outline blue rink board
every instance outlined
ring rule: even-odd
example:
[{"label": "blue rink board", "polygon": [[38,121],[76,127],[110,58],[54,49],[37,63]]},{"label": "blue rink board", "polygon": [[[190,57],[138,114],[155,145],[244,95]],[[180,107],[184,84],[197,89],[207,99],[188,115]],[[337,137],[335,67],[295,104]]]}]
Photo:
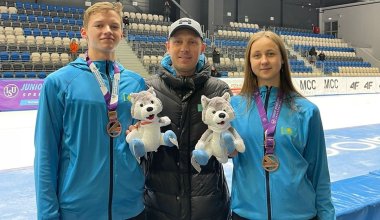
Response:
[{"label": "blue rink board", "polygon": [[332,198],[338,220],[376,220],[380,219],[380,170],[368,173],[368,174],[342,180],[332,183]]}]

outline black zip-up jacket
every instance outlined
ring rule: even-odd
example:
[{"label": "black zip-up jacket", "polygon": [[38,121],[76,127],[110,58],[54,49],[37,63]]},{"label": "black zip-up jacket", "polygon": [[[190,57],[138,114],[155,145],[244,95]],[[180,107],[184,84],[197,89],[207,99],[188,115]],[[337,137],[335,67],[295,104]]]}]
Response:
[{"label": "black zip-up jacket", "polygon": [[171,120],[171,125],[162,128],[162,133],[170,129],[174,131],[178,138],[179,148],[173,147],[160,146],[157,152],[150,153],[147,160],[143,164],[146,176],[145,193],[145,205],[148,220],[225,220],[230,218],[230,196],[222,165],[212,156],[207,165],[202,167],[202,171],[198,173],[192,166],[190,162],[195,145],[207,127],[202,121],[201,106],[201,95],[205,95],[209,98],[222,95],[230,90],[226,83],[210,76],[207,68],[191,77],[176,77],[162,68],[153,76],[146,80],[148,86],[153,86],[157,96],[163,103],[163,110],[159,116],[168,116]]}]

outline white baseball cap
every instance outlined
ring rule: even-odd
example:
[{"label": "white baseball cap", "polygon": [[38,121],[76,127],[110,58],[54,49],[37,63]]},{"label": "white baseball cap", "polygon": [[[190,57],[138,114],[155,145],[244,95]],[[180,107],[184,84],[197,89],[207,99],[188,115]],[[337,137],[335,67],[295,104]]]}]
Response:
[{"label": "white baseball cap", "polygon": [[192,19],[188,18],[182,18],[180,19],[179,19],[170,25],[169,29],[169,33],[168,37],[170,38],[177,30],[185,28],[192,30],[198,35],[200,36],[203,41],[203,33],[200,24],[196,21]]}]

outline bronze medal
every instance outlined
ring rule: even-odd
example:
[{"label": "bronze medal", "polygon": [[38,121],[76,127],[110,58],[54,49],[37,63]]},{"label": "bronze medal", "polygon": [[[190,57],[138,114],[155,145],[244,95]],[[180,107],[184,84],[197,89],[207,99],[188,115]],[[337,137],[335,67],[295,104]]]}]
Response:
[{"label": "bronze medal", "polygon": [[263,157],[262,164],[263,167],[266,171],[271,172],[272,172],[278,169],[279,165],[279,162],[276,156],[272,154],[267,154]]},{"label": "bronze medal", "polygon": [[118,121],[117,116],[117,112],[115,111],[111,111],[109,112],[108,113],[109,119],[109,123],[108,123],[106,128],[108,133],[110,137],[116,137],[120,135],[121,133],[122,127],[120,122]]},{"label": "bronze medal", "polygon": [[120,135],[122,129],[120,128],[122,128],[120,123],[117,119],[116,121],[110,121],[107,125],[107,133],[108,133],[110,137],[116,137]]}]

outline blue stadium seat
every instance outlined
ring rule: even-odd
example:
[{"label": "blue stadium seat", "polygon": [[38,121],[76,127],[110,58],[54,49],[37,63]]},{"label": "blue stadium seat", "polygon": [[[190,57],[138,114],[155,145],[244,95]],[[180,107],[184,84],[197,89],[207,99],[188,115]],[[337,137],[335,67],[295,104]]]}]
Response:
[{"label": "blue stadium seat", "polygon": [[63,12],[63,7],[61,6],[56,6],[56,11],[59,12]]},{"label": "blue stadium seat", "polygon": [[81,34],[80,31],[76,31],[78,32],[75,32],[75,37],[77,38],[81,38]]},{"label": "blue stadium seat", "polygon": [[45,23],[50,24],[48,23],[53,23],[53,18],[49,16],[45,16]]},{"label": "blue stadium seat", "polygon": [[38,72],[37,75],[38,78],[42,79],[46,78],[47,75],[46,72]]},{"label": "blue stadium seat", "polygon": [[53,37],[54,39],[54,37],[58,37],[59,36],[59,32],[56,30],[51,30],[50,34],[52,38]]},{"label": "blue stadium seat", "polygon": [[207,39],[206,37],[205,42],[207,45],[211,45],[211,41],[208,37]]},{"label": "blue stadium seat", "polygon": [[29,2],[24,2],[24,9],[32,9],[32,4]]},{"label": "blue stadium seat", "polygon": [[9,59],[9,53],[5,51],[1,51],[0,54],[0,61],[8,61]]},{"label": "blue stadium seat", "polygon": [[19,21],[24,22],[26,22],[28,18],[27,15],[23,14],[19,14],[19,18],[18,16]]},{"label": "blue stadium seat", "polygon": [[12,72],[3,72],[2,76],[3,74],[3,78],[14,78],[14,73]]},{"label": "blue stadium seat", "polygon": [[18,19],[18,14],[10,14],[10,19],[13,21],[17,21]]},{"label": "blue stadium seat", "polygon": [[77,21],[76,19],[76,24],[80,26],[83,26],[83,20],[79,19]]},{"label": "blue stadium seat", "polygon": [[57,24],[61,23],[61,19],[58,17],[53,17],[53,23]]},{"label": "blue stadium seat", "polygon": [[58,36],[61,37],[67,37],[67,32],[64,30],[60,30]]},{"label": "blue stadium seat", "polygon": [[72,25],[76,25],[76,19],[70,18],[68,21],[69,24]]},{"label": "blue stadium seat", "polygon": [[30,61],[30,53],[28,52],[22,52],[21,55],[21,60],[25,62]]},{"label": "blue stadium seat", "polygon": [[45,17],[40,15],[41,16],[37,16],[37,22],[40,23],[45,23]]},{"label": "blue stadium seat", "polygon": [[9,20],[9,14],[7,13],[1,13],[0,15],[0,19],[3,20]]},{"label": "blue stadium seat", "polygon": [[68,6],[63,6],[62,11],[65,13],[69,13],[70,11],[70,7]]},{"label": "blue stadium seat", "polygon": [[15,78],[25,78],[25,72],[15,72]]},{"label": "blue stadium seat", "polygon": [[316,61],[316,66],[317,68],[321,68],[323,63],[322,61]]},{"label": "blue stadium seat", "polygon": [[154,42],[154,36],[150,36],[152,35],[148,36],[147,37],[147,42]]},{"label": "blue stadium seat", "polygon": [[20,10],[24,9],[24,4],[21,2],[17,2],[16,1],[15,6],[18,10]]},{"label": "blue stadium seat", "polygon": [[150,38],[149,42],[154,42],[152,43],[159,42],[160,39],[159,36],[150,36]]},{"label": "blue stadium seat", "polygon": [[41,36],[45,37],[50,36],[50,32],[49,29],[42,29],[41,32]]},{"label": "blue stadium seat", "polygon": [[34,28],[33,31],[33,36],[41,36],[41,30],[38,28]]},{"label": "blue stadium seat", "polygon": [[70,12],[74,14],[78,13],[77,12],[77,8],[73,7],[70,7]]},{"label": "blue stadium seat", "polygon": [[47,5],[47,10],[52,11],[56,11],[56,6],[54,5]]},{"label": "blue stadium seat", "polygon": [[61,23],[65,25],[68,24],[69,24],[69,20],[66,18],[61,18]]},{"label": "blue stadium seat", "polygon": [[32,3],[32,9],[35,10],[40,10],[40,4],[36,3]]},{"label": "blue stadium seat", "polygon": [[28,15],[28,21],[31,22],[35,22],[36,20],[36,16],[34,15]]},{"label": "blue stadium seat", "polygon": [[27,78],[36,78],[37,76],[36,72],[27,72],[26,75]]},{"label": "blue stadium seat", "polygon": [[68,31],[68,36],[71,40],[71,38],[75,38],[75,32],[73,31]]},{"label": "blue stadium seat", "polygon": [[135,41],[136,36],[132,34],[128,34],[128,40],[131,41]]},{"label": "blue stadium seat", "polygon": [[47,5],[43,3],[40,3],[40,7],[41,11],[46,11],[47,9]]},{"label": "blue stadium seat", "polygon": [[14,61],[18,61],[22,58],[20,58],[20,53],[18,52],[13,51],[15,52],[11,52],[10,56],[10,60]]},{"label": "blue stadium seat", "polygon": [[221,71],[220,74],[221,74],[221,78],[227,78],[228,76],[228,72],[226,71]]}]

